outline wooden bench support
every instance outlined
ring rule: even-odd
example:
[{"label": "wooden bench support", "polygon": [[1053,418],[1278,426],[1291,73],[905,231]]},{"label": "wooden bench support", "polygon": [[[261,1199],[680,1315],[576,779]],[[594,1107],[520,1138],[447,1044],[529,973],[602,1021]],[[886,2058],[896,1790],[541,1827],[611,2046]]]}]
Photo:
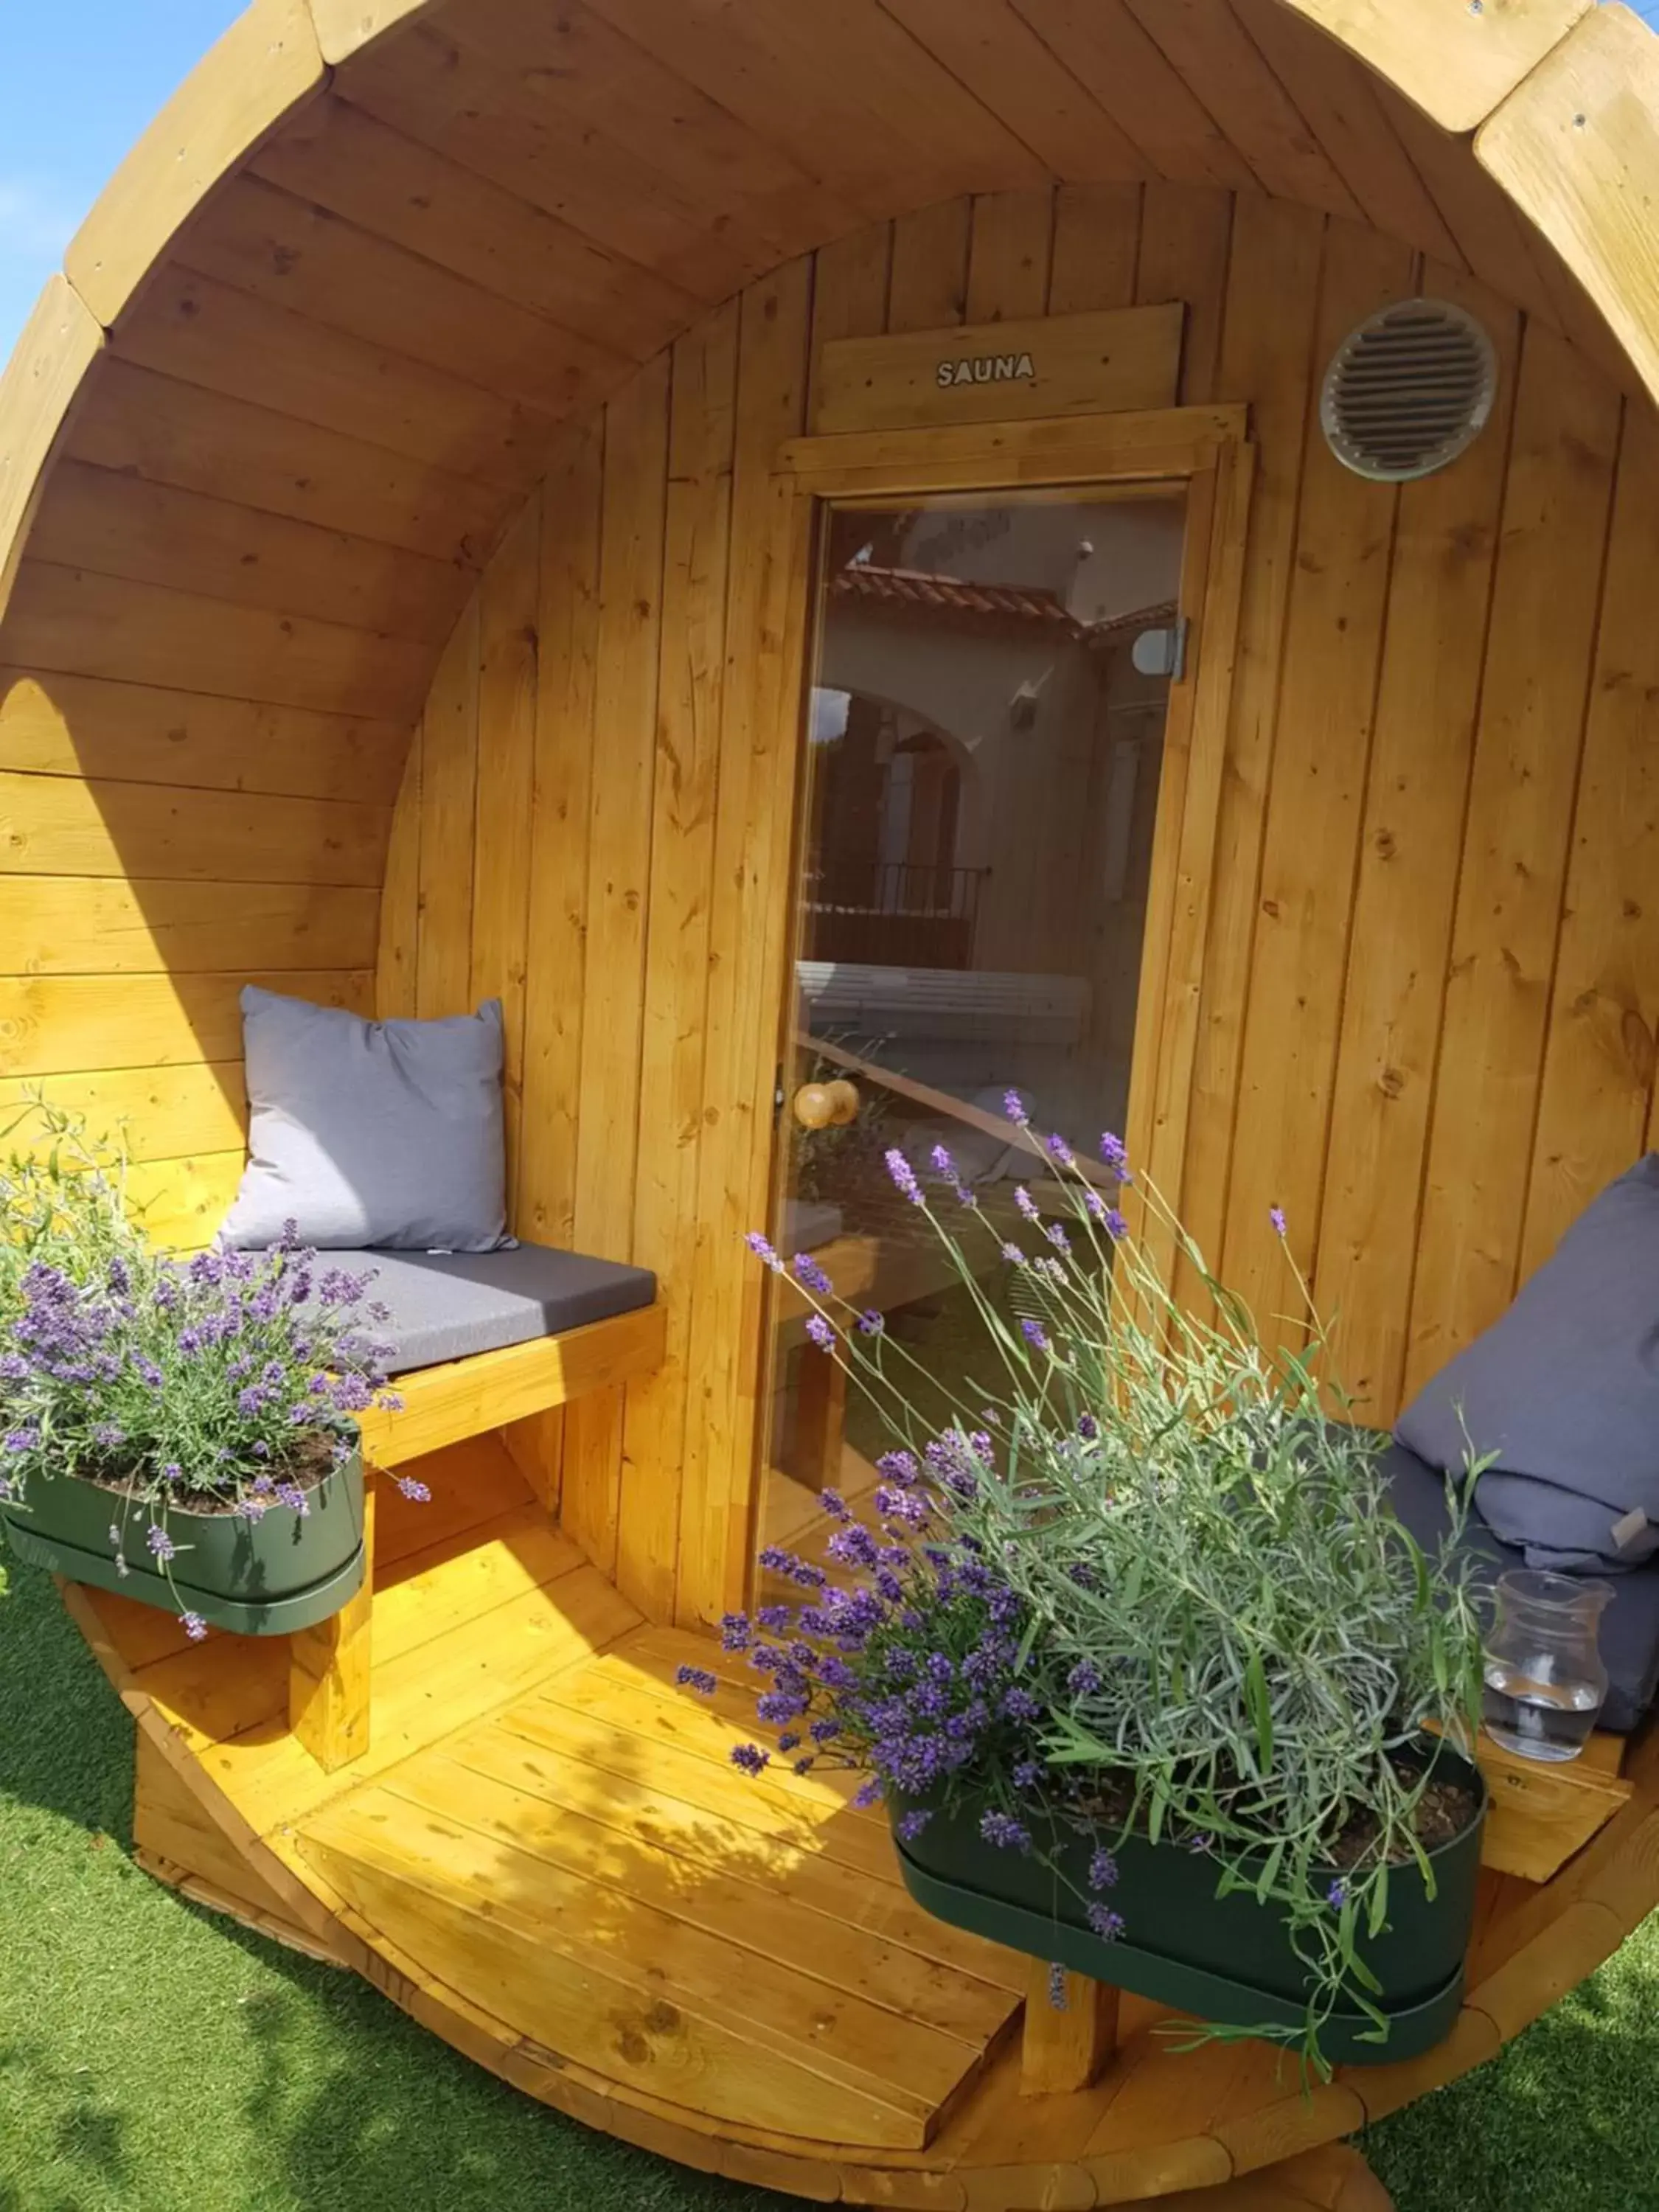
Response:
[{"label": "wooden bench support", "polygon": [[333,1771],[362,1755],[369,1747],[375,1470],[388,1471],[450,1444],[497,1430],[506,1431],[514,1457],[550,1510],[558,1504],[562,1407],[659,1367],[666,1341],[665,1309],[659,1303],[562,1334],[415,1372],[397,1381],[401,1410],[368,1412],[360,1423],[366,1471],[365,1528],[367,1568],[362,1588],[338,1614],[291,1638],[289,1711],[290,1729],[325,1771]]},{"label": "wooden bench support", "polygon": [[1024,2020],[1020,2088],[1022,2095],[1066,2094],[1087,2088],[1096,2081],[1116,2045],[1120,1993],[1115,1987],[1068,1972],[1063,1975],[1064,2008],[1055,2007],[1051,1999],[1049,1966],[1033,1960],[1028,1984]]},{"label": "wooden bench support", "polygon": [[291,1730],[325,1771],[331,1771],[362,1756],[368,1749],[372,1637],[375,1480],[371,1470],[366,1469],[364,1507],[365,1577],[362,1587],[338,1613],[290,1637],[289,1711]]}]

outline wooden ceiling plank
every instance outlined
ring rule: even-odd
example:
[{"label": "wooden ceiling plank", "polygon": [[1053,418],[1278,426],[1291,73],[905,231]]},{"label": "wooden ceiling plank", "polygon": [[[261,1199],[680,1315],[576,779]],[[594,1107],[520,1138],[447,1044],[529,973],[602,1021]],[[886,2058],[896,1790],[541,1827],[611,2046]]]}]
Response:
[{"label": "wooden ceiling plank", "polygon": [[470,571],[351,536],[66,459],[56,466],[30,539],[31,557],[225,599],[416,640],[447,633],[469,583]]},{"label": "wooden ceiling plank", "polygon": [[70,281],[101,323],[109,327],[204,197],[288,112],[321,88],[325,72],[306,0],[253,0],[174,94],[125,159],[68,248],[64,264]]},{"label": "wooden ceiling plank", "polygon": [[775,252],[758,235],[737,236],[628,149],[552,113],[510,74],[490,66],[434,22],[374,47],[336,76],[335,90],[349,103],[553,216],[601,248],[655,272],[702,302],[728,295],[776,259]]},{"label": "wooden ceiling plank", "polygon": [[1012,0],[1022,16],[1108,112],[1146,156],[1153,172],[1176,180],[1213,182],[1243,190],[1255,186],[1255,174],[1165,55],[1121,0]]},{"label": "wooden ceiling plank", "polygon": [[241,177],[223,188],[181,243],[180,258],[188,267],[246,293],[559,419],[601,397],[627,372],[626,357],[608,351],[254,177]]},{"label": "wooden ceiling plank", "polygon": [[593,132],[634,154],[695,205],[765,235],[776,257],[809,249],[848,225],[856,211],[826,190],[805,164],[811,141],[757,132],[723,105],[674,73],[579,0],[550,9],[544,0],[471,0],[464,10],[451,10],[445,25],[457,42],[516,81],[539,110],[584,137]]},{"label": "wooden ceiling plank", "polygon": [[353,801],[391,807],[398,795],[408,735],[405,725],[222,699],[104,679],[49,674],[27,667],[0,666],[0,770]]},{"label": "wooden ceiling plank", "polygon": [[1455,267],[1462,262],[1454,238],[1379,105],[1372,75],[1340,46],[1275,0],[1231,0],[1233,9],[1346,182],[1367,221],[1376,228]]},{"label": "wooden ceiling plank", "polygon": [[1263,188],[1273,194],[1342,216],[1358,216],[1360,209],[1340,173],[1224,0],[1127,0],[1131,11],[1248,163]]},{"label": "wooden ceiling plank", "polygon": [[149,287],[115,335],[112,347],[120,358],[200,386],[489,483],[522,489],[536,478],[554,428],[550,421],[486,392],[191,271],[169,265]]},{"label": "wooden ceiling plank", "polygon": [[472,568],[480,566],[500,522],[502,497],[489,488],[378,446],[110,357],[101,364],[64,441],[65,454],[143,481],[201,494]]},{"label": "wooden ceiling plank", "polygon": [[1554,329],[1559,319],[1536,265],[1524,222],[1506,198],[1469,156],[1469,148],[1441,130],[1389,88],[1379,86],[1378,94],[1385,113],[1436,202],[1469,270],[1498,293]]},{"label": "wooden ceiling plank", "polygon": [[823,183],[876,218],[966,189],[1012,189],[1044,181],[1043,164],[874,0],[841,0],[835,9],[801,7],[797,0],[593,0],[593,5],[614,27],[764,135],[787,134],[791,143],[808,144]]},{"label": "wooden ceiling plank", "polygon": [[1484,120],[1595,5],[1596,0],[1486,0],[1477,8],[1458,0],[1433,9],[1433,36],[1425,35],[1427,9],[1394,0],[1284,0],[1289,8],[1345,46],[1445,131],[1468,133]]},{"label": "wooden ceiling plank", "polygon": [[1147,162],[1120,127],[1006,0],[880,0],[884,8],[1000,119],[1056,176],[1084,183],[1133,183],[1147,174]]},{"label": "wooden ceiling plank", "polygon": [[668,278],[606,250],[538,207],[337,98],[311,103],[250,164],[255,174],[505,299],[631,358],[642,358],[673,336],[696,311],[695,299]]},{"label": "wooden ceiling plank", "polygon": [[11,583],[48,463],[89,371],[105,344],[103,330],[64,277],[54,274],[43,290],[0,377],[0,616],[3,615]]},{"label": "wooden ceiling plank", "polygon": [[1656,253],[1656,195],[1651,180],[1659,172],[1659,46],[1650,28],[1624,7],[1611,6],[1584,21],[1480,132],[1474,144],[1480,165],[1538,228],[1584,288],[1650,392],[1659,396],[1659,253]]},{"label": "wooden ceiling plank", "polygon": [[424,645],[325,623],[27,559],[22,562],[0,642],[5,659],[52,672],[94,676],[380,720],[406,719],[418,710],[430,676],[430,653]]}]

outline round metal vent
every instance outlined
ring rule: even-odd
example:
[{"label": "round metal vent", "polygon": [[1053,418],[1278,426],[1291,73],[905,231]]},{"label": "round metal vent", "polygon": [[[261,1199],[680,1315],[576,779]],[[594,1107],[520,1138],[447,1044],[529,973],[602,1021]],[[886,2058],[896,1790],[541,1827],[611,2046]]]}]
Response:
[{"label": "round metal vent", "polygon": [[1322,424],[1332,451],[1347,467],[1366,478],[1396,482],[1422,477],[1449,464],[1470,446],[1491,415],[1498,366],[1491,342],[1481,325],[1462,308],[1447,302],[1420,298],[1385,309],[1356,328],[1338,349],[1326,374],[1321,401]]}]

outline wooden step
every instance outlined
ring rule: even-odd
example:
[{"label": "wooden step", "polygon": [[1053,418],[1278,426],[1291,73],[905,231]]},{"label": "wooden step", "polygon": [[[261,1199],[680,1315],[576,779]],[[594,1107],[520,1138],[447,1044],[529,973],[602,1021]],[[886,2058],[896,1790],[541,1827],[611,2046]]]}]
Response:
[{"label": "wooden step", "polygon": [[[801,1945],[824,1969],[814,1974],[779,1956],[787,1908],[764,1916],[740,1883],[617,1838],[447,1759],[413,1761],[390,1783],[362,1790],[307,1821],[297,1849],[354,1912],[447,1984],[531,2041],[605,2076],[720,2119],[817,2139],[919,2149],[982,2061],[969,2021],[994,2019],[997,1993],[961,1996],[951,2031],[894,2010],[847,1984],[870,1978],[871,1942],[817,1936],[810,1911],[799,1912]],[[934,2009],[948,2009],[944,1980],[934,1977]]]}]

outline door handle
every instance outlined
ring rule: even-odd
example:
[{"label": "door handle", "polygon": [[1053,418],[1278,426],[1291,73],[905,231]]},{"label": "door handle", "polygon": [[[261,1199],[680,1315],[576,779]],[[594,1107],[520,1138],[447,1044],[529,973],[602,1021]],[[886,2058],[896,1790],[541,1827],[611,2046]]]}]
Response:
[{"label": "door handle", "polygon": [[799,1086],[793,1098],[793,1112],[799,1127],[810,1130],[848,1126],[857,1118],[860,1103],[858,1089],[849,1079],[841,1079],[827,1083],[811,1082]]}]

